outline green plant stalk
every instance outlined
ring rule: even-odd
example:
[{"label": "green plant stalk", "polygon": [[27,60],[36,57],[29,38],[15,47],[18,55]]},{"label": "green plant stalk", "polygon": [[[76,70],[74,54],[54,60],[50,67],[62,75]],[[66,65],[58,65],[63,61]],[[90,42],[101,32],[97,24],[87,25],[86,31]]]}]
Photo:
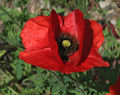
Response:
[{"label": "green plant stalk", "polygon": [[4,8],[0,7],[0,9],[10,17],[13,21],[20,29],[21,31],[22,28],[14,19],[12,16],[12,15],[9,14]]}]

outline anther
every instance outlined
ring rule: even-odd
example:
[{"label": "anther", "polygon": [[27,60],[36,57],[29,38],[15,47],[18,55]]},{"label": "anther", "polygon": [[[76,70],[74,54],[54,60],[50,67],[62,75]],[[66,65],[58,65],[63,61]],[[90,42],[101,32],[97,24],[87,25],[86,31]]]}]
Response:
[{"label": "anther", "polygon": [[62,46],[65,47],[70,47],[71,46],[71,42],[68,40],[63,40],[62,42]]}]

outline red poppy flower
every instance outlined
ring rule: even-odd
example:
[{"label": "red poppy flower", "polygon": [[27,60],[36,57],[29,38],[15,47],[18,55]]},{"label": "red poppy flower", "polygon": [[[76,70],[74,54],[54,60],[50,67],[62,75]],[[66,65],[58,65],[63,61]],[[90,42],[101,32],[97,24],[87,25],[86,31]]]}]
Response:
[{"label": "red poppy flower", "polygon": [[92,20],[88,20],[83,18],[83,14],[80,10],[76,9],[68,15],[66,16],[62,16],[58,15],[53,9],[50,16],[40,16],[33,18],[26,22],[26,23],[22,31],[20,36],[21,36],[23,44],[25,48],[24,52],[20,52],[20,59],[24,60],[27,63],[46,69],[50,70],[59,71],[63,73],[82,72],[86,71],[96,66],[99,67],[108,67],[109,65],[108,63],[103,61],[101,56],[100,55],[97,51],[100,47],[103,42],[104,38],[102,31],[102,27],[96,22]]},{"label": "red poppy flower", "polygon": [[109,91],[111,92],[105,95],[120,95],[120,77],[119,75],[118,79],[114,85],[110,86]]}]

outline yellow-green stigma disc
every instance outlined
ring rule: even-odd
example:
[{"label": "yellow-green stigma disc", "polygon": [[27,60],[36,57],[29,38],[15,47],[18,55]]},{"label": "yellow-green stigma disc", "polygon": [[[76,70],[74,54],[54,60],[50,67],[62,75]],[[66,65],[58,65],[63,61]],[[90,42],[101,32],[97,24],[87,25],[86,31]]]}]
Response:
[{"label": "yellow-green stigma disc", "polygon": [[71,44],[72,43],[68,40],[63,40],[62,42],[62,46],[65,47],[69,47]]}]

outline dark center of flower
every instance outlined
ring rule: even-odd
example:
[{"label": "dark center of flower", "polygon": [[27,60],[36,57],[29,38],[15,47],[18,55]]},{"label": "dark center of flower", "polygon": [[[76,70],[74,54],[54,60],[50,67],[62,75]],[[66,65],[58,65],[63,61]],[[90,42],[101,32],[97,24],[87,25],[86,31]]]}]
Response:
[{"label": "dark center of flower", "polygon": [[78,39],[75,38],[77,37],[70,35],[72,34],[65,33],[67,34],[63,33],[61,34],[60,34],[58,38],[56,40],[58,44],[58,46],[59,54],[63,61],[69,61],[69,57],[79,49],[79,43]]}]

